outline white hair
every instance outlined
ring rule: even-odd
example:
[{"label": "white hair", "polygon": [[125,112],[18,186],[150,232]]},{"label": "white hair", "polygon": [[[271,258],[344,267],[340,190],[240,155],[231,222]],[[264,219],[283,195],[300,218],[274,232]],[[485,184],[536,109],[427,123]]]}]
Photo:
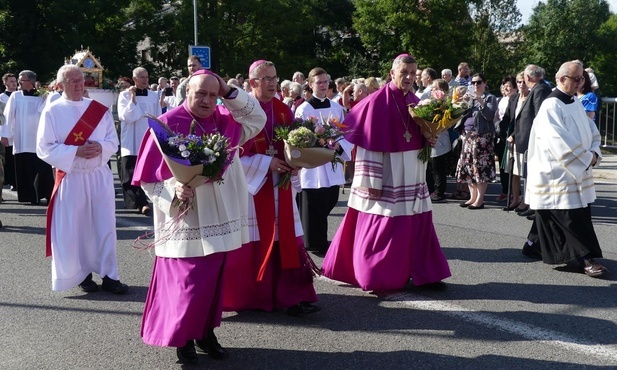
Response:
[{"label": "white hair", "polygon": [[68,80],[67,75],[72,72],[77,72],[82,73],[81,69],[75,65],[69,64],[65,65],[64,65],[58,70],[56,80],[58,83],[68,82]]}]

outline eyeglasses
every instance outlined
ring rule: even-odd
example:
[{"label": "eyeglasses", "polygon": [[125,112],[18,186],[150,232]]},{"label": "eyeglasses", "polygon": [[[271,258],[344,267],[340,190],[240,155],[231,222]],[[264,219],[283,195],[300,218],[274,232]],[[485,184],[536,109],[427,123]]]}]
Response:
[{"label": "eyeglasses", "polygon": [[569,78],[576,83],[584,82],[585,80],[585,79],[584,75],[582,75],[577,77],[567,76],[567,75],[563,77]]},{"label": "eyeglasses", "polygon": [[270,76],[264,76],[266,77],[256,78],[255,79],[260,81],[264,81],[267,83],[278,83],[279,81],[279,80],[278,76],[268,77]]},{"label": "eyeglasses", "polygon": [[68,79],[64,81],[65,83],[76,84],[84,83],[85,80],[82,78],[78,79]]},{"label": "eyeglasses", "polygon": [[481,80],[477,80],[475,81],[471,81],[471,84],[474,85],[479,85],[483,83],[483,81]]}]

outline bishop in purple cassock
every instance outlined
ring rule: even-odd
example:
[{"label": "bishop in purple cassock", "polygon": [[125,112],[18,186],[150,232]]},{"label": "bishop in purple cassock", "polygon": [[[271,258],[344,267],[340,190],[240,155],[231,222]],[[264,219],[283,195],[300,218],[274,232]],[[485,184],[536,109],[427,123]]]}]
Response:
[{"label": "bishop in purple cassock", "polygon": [[356,145],[355,172],[348,204],[349,208],[330,246],[323,263],[324,275],[332,279],[348,283],[366,290],[397,290],[405,287],[411,279],[413,284],[439,288],[446,287],[442,280],[451,276],[447,261],[441,249],[432,221],[432,207],[425,178],[426,164],[417,158],[426,141],[419,127],[408,113],[408,105],[419,101],[410,90],[417,67],[416,59],[404,53],[394,59],[390,74],[393,81],[357,104],[345,119],[344,124],[350,126],[345,139]]}]

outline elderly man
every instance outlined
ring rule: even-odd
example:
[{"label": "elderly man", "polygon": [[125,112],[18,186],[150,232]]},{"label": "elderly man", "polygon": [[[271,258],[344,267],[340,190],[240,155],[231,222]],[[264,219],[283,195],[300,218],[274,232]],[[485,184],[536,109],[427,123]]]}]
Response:
[{"label": "elderly man", "polygon": [[441,72],[441,78],[445,80],[448,84],[450,89],[459,86],[457,82],[453,78],[452,70],[450,69],[443,69]]},{"label": "elderly man", "polygon": [[[446,287],[442,280],[450,276],[448,264],[442,251],[433,225],[431,204],[425,178],[426,165],[417,158],[426,141],[419,127],[412,119],[408,112],[408,105],[419,101],[411,90],[417,66],[416,59],[406,53],[394,59],[390,73],[392,81],[383,88],[362,101],[349,113],[344,122],[351,129],[345,137],[356,146],[355,172],[348,204],[349,208],[336,233],[323,263],[324,275],[332,279],[342,281],[367,290],[395,290],[405,288],[411,277],[413,284],[438,289]],[[436,138],[429,138],[433,145]]]},{"label": "elderly man", "polygon": [[[514,167],[512,177],[512,206],[509,210],[513,210],[520,215],[528,216],[533,214],[524,200],[520,199],[521,178],[525,172],[525,152],[527,151],[530,132],[536,116],[540,109],[542,103],[551,92],[550,88],[547,84],[543,83],[544,75],[544,69],[536,65],[528,65],[524,71],[525,82],[529,90],[529,95],[522,104],[520,111],[516,117],[513,134],[506,140],[514,143]],[[539,247],[531,245],[523,250],[524,255],[539,257]]]},{"label": "elderly man", "polygon": [[592,168],[598,164],[601,158],[600,143],[600,134],[593,121],[588,118],[582,105],[576,96],[578,86],[585,82],[582,67],[573,61],[562,64],[556,75],[557,87],[544,101],[535,119],[529,135],[527,190],[525,196],[527,202],[535,212],[535,219],[543,262],[549,264],[558,264],[577,263],[585,274],[591,277],[599,277],[608,272],[606,268],[593,259],[603,257],[592,223],[590,205],[596,198],[593,179]]},{"label": "elderly man", "polygon": [[64,95],[53,103],[46,106],[42,113],[37,135],[37,155],[56,168],[56,185],[47,210],[47,255],[52,257],[52,289],[60,291],[79,286],[85,293],[98,291],[98,286],[92,279],[92,271],[102,277],[102,289],[117,294],[125,293],[129,288],[119,281],[116,253],[116,227],[113,175],[106,162],[117,152],[118,140],[113,119],[107,107],[91,99],[83,98],[85,82],[81,69],[73,65],[65,65],[57,72],[57,80],[62,86]]},{"label": "elderly man", "polygon": [[239,249],[229,253],[225,267],[223,297],[223,310],[228,311],[258,309],[269,311],[276,309],[286,309],[289,315],[299,315],[315,313],[320,309],[310,303],[318,301],[312,281],[312,273],[302,239],[303,232],[292,186],[280,187],[275,186],[282,175],[288,172],[297,173],[285,163],[283,142],[274,138],[276,125],[288,125],[293,121],[293,115],[290,108],[275,97],[277,78],[277,71],[272,61],[258,60],[249,67],[249,78],[254,96],[266,114],[267,120],[264,129],[252,140],[245,144],[241,159],[249,189],[249,222],[251,242]]},{"label": "elderly man", "polygon": [[343,105],[347,111],[348,111],[369,95],[368,88],[364,83],[357,83],[351,84],[344,90],[342,99]]},{"label": "elderly man", "polygon": [[[338,165],[333,169],[331,163],[326,164],[312,169],[300,169],[299,176],[302,190],[300,197],[300,209],[302,225],[304,232],[304,243],[307,249],[320,253],[325,254],[328,248],[328,216],[338,201],[340,186],[345,184],[343,165]],[[313,95],[298,107],[294,116],[305,120],[314,117],[325,120],[333,119],[341,123],[344,118],[344,110],[342,106],[329,100],[326,96],[329,81],[327,73],[324,69],[318,67],[312,69],[309,73],[307,83],[313,91]],[[350,160],[352,146],[345,139],[338,142],[341,146],[340,152],[344,160]]]},{"label": "elderly man", "polygon": [[305,76],[302,72],[298,71],[297,71],[293,74],[292,78],[292,82],[296,82],[303,86],[305,85]]},{"label": "elderly man", "polygon": [[0,135],[2,144],[6,147],[13,141],[13,151],[15,164],[16,182],[19,202],[28,202],[33,205],[40,204],[41,199],[45,198],[49,200],[53,187],[53,173],[50,165],[38,158],[36,154],[36,138],[41,112],[45,104],[45,98],[41,97],[35,88],[36,74],[28,69],[19,73],[18,82],[22,90],[12,93],[7,102],[4,112],[6,123],[0,127]]},{"label": "elderly man", "polygon": [[[220,346],[214,333],[214,328],[220,325],[222,313],[222,279],[227,253],[250,241],[248,225],[248,190],[237,147],[258,134],[263,128],[266,118],[258,102],[243,91],[229,86],[217,75],[207,70],[199,70],[192,76],[188,85],[186,103],[160,117],[174,132],[188,134],[192,125],[197,135],[220,133],[230,139],[232,161],[223,174],[224,182],[210,181],[194,187],[180,183],[172,176],[149,132],[144,139],[139,155],[133,183],[142,185],[154,204],[154,224],[156,232],[154,251],[156,255],[153,274],[144,310],[141,333],[144,342],[151,345],[176,347],[179,360],[184,363],[194,363],[198,361],[194,343],[214,359],[225,359],[229,353]],[[192,208],[178,221],[178,209],[173,205],[177,200],[186,201],[192,199]],[[176,222],[173,231],[165,230],[171,222]],[[222,98],[223,104],[217,105],[218,97]]]},{"label": "elderly man", "polygon": [[121,122],[121,160],[120,173],[125,209],[137,209],[140,213],[148,216],[151,212],[146,195],[140,187],[131,184],[139,146],[148,128],[148,122],[147,115],[158,116],[162,113],[159,96],[156,92],[148,90],[148,72],[145,68],[140,67],[133,69],[133,80],[135,84],[119,94],[118,105],[118,115]]}]

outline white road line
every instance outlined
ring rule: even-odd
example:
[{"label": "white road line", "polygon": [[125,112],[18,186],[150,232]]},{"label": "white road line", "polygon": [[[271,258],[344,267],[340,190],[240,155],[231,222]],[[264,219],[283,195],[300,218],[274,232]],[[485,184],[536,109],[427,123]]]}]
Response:
[{"label": "white road line", "polygon": [[475,312],[464,307],[442,301],[428,300],[424,297],[419,296],[411,293],[401,293],[385,296],[384,299],[390,301],[400,302],[409,307],[429,311],[438,311],[448,315],[490,328],[493,328],[517,335],[529,340],[538,341],[570,351],[574,351],[582,354],[609,359],[617,362],[617,348],[609,346],[596,344],[577,338],[572,337],[566,334],[515,321],[497,317],[496,315]]}]

